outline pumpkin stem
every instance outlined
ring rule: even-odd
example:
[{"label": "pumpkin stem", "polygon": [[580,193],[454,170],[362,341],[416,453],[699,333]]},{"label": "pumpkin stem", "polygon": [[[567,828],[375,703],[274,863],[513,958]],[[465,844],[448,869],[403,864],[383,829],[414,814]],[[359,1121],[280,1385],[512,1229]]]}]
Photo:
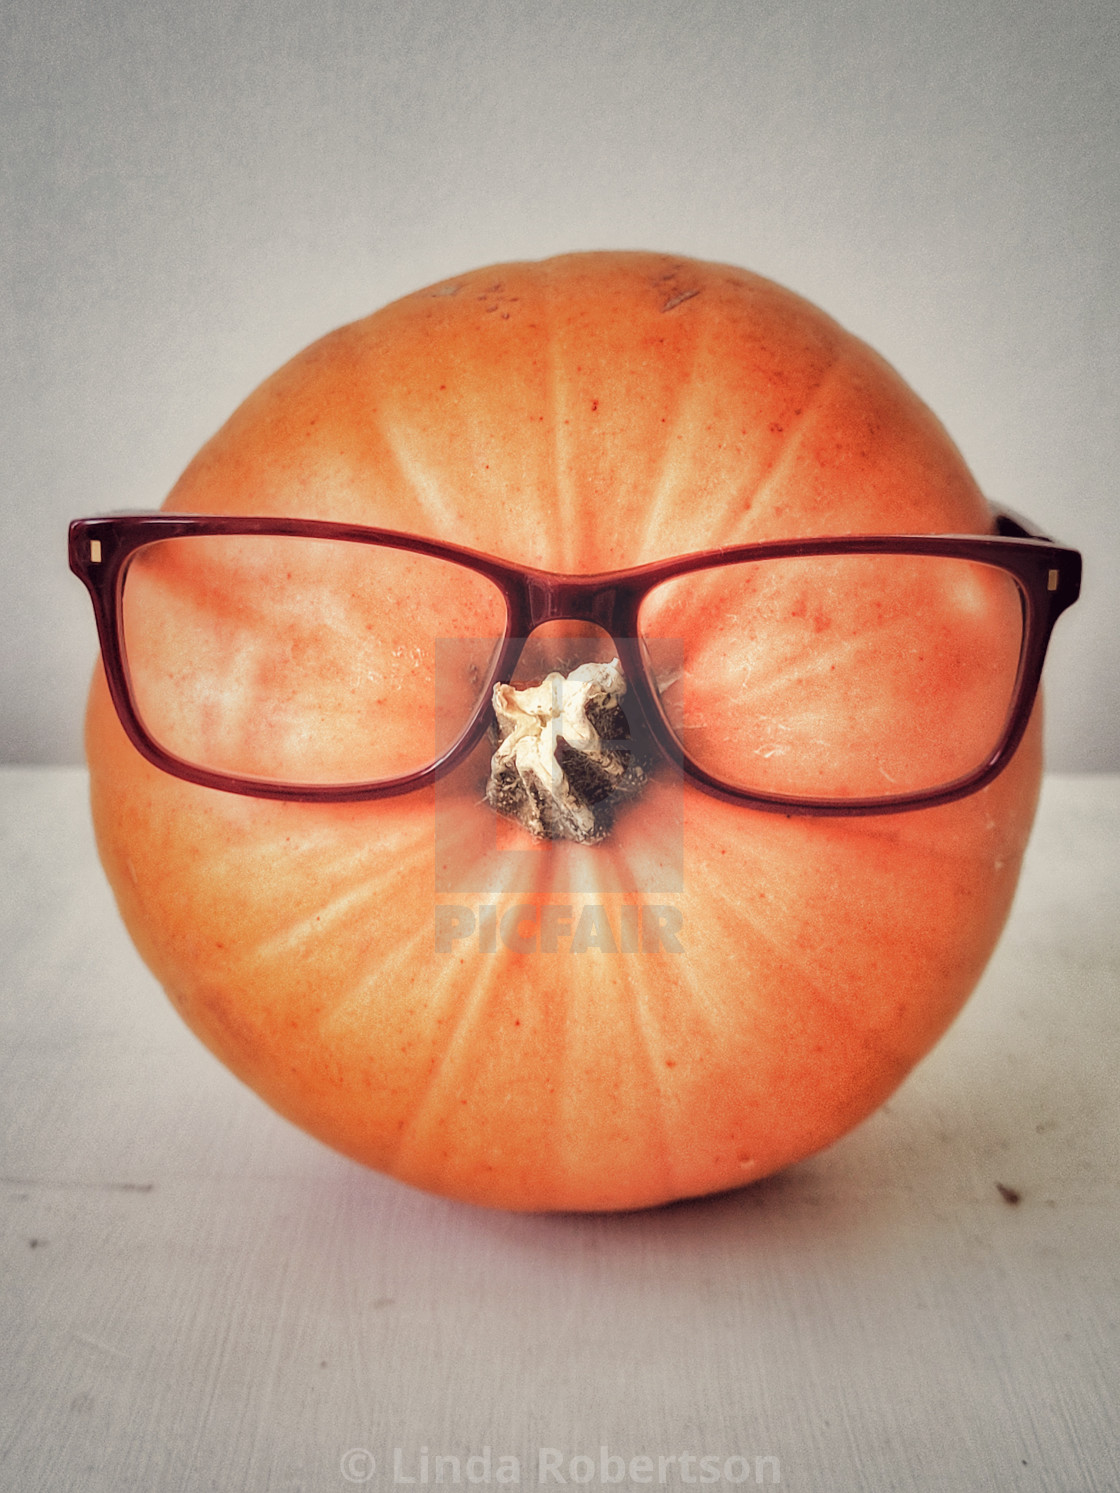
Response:
[{"label": "pumpkin stem", "polygon": [[510,684],[495,685],[492,699],[500,742],[493,755],[486,799],[497,812],[514,819],[537,838],[595,843],[607,836],[618,801],[637,792],[647,776],[629,745],[630,731],[620,704],[627,687],[617,657],[608,663],[586,663],[566,674],[550,672],[540,684],[519,689]]}]

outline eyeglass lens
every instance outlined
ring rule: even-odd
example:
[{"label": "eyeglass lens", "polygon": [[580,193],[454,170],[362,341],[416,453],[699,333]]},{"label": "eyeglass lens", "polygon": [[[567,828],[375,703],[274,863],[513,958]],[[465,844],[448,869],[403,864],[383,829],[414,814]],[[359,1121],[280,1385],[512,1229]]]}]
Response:
[{"label": "eyeglass lens", "polygon": [[[927,555],[847,554],[798,557],[724,566],[671,579],[652,592],[641,607],[639,627],[666,715],[685,751],[699,767],[733,788],[795,797],[870,798],[930,790],[950,784],[981,766],[1001,739],[1012,706],[1023,638],[1023,607],[1017,582],[1007,571],[962,559]],[[660,639],[684,639],[683,666],[661,669]]]},{"label": "eyeglass lens", "polygon": [[[273,535],[194,535],[155,542],[138,550],[129,563],[123,596],[123,644],[136,712],[158,746],[195,766],[240,777],[326,786],[384,780],[423,770],[454,744],[480,705],[507,622],[506,601],[490,579],[449,561],[370,544]],[[888,554],[812,556],[732,564],[673,578],[651,591],[639,611],[639,635],[669,725],[694,763],[731,788],[797,797],[874,798],[941,788],[981,766],[1001,738],[1012,706],[1023,639],[1024,606],[1015,577],[996,567],[957,558]]]},{"label": "eyeglass lens", "polygon": [[[139,549],[128,567],[122,605],[124,647],[136,711],[157,745],[192,765],[241,777],[324,786],[385,780],[422,770],[452,746],[478,705],[506,619],[505,599],[490,580],[459,565],[392,548],[287,535],[183,536]],[[461,669],[454,679],[439,676],[440,710],[436,711],[436,641],[459,638]]]}]

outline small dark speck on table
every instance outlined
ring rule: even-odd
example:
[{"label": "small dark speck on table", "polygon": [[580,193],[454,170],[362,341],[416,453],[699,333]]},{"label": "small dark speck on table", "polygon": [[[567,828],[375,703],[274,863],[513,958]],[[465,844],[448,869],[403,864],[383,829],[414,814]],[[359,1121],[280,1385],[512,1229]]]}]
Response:
[{"label": "small dark speck on table", "polygon": [[1019,1204],[1021,1200],[1021,1193],[1017,1190],[1002,1183],[997,1182],[996,1185],[998,1191],[1003,1199],[1008,1205],[1015,1206]]}]

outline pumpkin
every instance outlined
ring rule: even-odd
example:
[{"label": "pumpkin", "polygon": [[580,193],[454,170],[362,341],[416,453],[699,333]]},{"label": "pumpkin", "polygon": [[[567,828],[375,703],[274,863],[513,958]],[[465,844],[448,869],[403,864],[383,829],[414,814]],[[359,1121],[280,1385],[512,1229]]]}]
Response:
[{"label": "pumpkin", "polygon": [[[1009,767],[983,791],[934,809],[861,817],[804,817],[732,805],[657,771],[620,808],[609,835],[596,844],[543,843],[496,817],[484,794],[487,752],[432,789],[365,803],[308,803],[237,796],[192,785],[150,767],[124,738],[98,670],[86,718],[93,812],[101,856],[132,938],[185,1021],[221,1060],[281,1114],[340,1151],[416,1187],[475,1203],[520,1210],[626,1210],[742,1186],[824,1148],[879,1106],[943,1032],[973,988],[1005,921],[1035,806],[1041,766],[1037,717]],[[290,515],[373,525],[445,540],[553,572],[592,573],[735,543],[842,533],[990,532],[989,510],[937,419],[876,354],[800,297],[741,269],[644,253],[591,253],[483,269],[415,293],[314,343],[254,392],[188,466],[164,506],[181,512]],[[506,862],[520,868],[507,887],[485,879]],[[680,883],[657,881],[680,848]],[[563,639],[595,629],[554,625]]]}]

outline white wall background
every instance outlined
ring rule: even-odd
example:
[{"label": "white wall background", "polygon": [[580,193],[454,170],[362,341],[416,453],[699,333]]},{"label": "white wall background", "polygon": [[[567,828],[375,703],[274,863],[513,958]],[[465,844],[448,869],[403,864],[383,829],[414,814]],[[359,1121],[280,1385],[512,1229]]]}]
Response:
[{"label": "white wall background", "polygon": [[95,641],[86,597],[65,566],[66,520],[105,509],[156,506],[195,450],[260,378],[317,335],[423,284],[486,262],[585,248],[646,247],[735,262],[769,275],[813,299],[886,355],[944,420],[985,489],[1086,551],[1086,596],[1060,626],[1048,668],[1049,765],[1064,770],[1120,769],[1120,520],[1120,7],[1107,0],[297,0],[8,0],[0,26],[3,213],[0,219],[0,436],[2,760],[80,761],[80,718]]}]

